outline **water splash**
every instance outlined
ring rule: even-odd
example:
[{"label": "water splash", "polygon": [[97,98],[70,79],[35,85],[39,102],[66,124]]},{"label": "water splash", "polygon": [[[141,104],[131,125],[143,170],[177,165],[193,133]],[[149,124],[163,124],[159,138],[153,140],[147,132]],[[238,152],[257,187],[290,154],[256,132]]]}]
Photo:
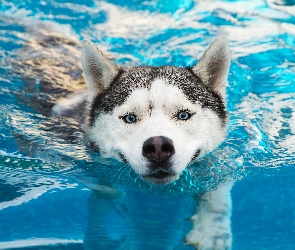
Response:
[{"label": "water splash", "polygon": [[[289,13],[278,8],[270,9],[273,3],[240,1],[234,2],[222,1],[210,6],[204,0],[194,4],[190,1],[181,1],[177,7],[168,8],[164,1],[146,3],[140,6],[134,1],[127,1],[119,5],[114,1],[97,1],[77,2],[49,1],[13,3],[2,1],[0,18],[4,38],[0,42],[1,64],[0,71],[2,75],[0,79],[2,101],[0,115],[1,164],[11,169],[38,173],[49,172],[58,176],[61,172],[71,174],[86,174],[92,177],[98,177],[115,186],[130,185],[161,193],[185,192],[190,194],[214,188],[219,182],[229,178],[239,179],[247,175],[255,177],[262,169],[267,176],[275,171],[293,166],[294,146],[293,110],[294,102],[292,95],[294,91],[294,33],[290,32],[293,18]],[[23,47],[32,41],[37,41],[51,34],[58,34],[77,46],[71,54],[74,62],[79,60],[79,41],[84,37],[88,37],[99,44],[101,50],[108,51],[109,57],[124,65],[177,65],[184,66],[193,65],[213,39],[220,33],[226,34],[229,38],[232,54],[232,62],[227,93],[230,118],[227,139],[218,149],[191,165],[183,173],[178,181],[162,188],[156,187],[146,183],[127,166],[109,159],[101,159],[98,154],[91,152],[78,125],[69,120],[50,118],[31,105],[33,98],[44,99],[49,107],[56,99],[51,99],[40,90],[39,74],[32,72],[30,85],[19,75],[23,74],[11,63],[10,58],[19,58]],[[61,55],[64,48],[60,45],[58,53],[54,54],[56,61],[65,61],[68,53]],[[46,55],[53,55],[44,51],[38,55],[31,50],[25,56],[30,59]],[[69,74],[74,78],[82,72],[75,68],[76,74]],[[56,126],[62,132],[57,134]],[[39,33],[41,27],[44,34]],[[25,20],[25,25],[19,20]]]}]

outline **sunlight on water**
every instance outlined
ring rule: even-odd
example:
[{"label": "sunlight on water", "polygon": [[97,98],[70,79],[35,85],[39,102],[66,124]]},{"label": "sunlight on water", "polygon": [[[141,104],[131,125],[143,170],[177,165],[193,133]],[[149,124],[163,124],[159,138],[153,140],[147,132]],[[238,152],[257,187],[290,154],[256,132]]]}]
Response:
[{"label": "sunlight on water", "polygon": [[[246,6],[246,2],[241,1],[236,3],[218,2],[215,7],[199,1],[194,8],[193,1],[179,2],[175,12],[173,5],[169,11],[164,3],[155,5],[142,5],[139,9],[137,4],[108,2],[63,3],[41,1],[37,4],[16,4],[4,2],[2,6],[2,32],[5,38],[1,43],[2,49],[2,70],[3,74],[1,82],[3,99],[1,111],[1,139],[3,147],[2,163],[11,167],[31,171],[58,171],[64,169],[86,170],[91,175],[108,177],[107,166],[112,166],[109,171],[118,171],[108,182],[123,183],[133,183],[135,177],[135,186],[150,186],[142,181],[129,168],[111,160],[106,161],[91,153],[84,141],[81,128],[67,120],[51,118],[35,113],[33,97],[48,99],[46,92],[40,90],[34,71],[29,81],[30,73],[19,71],[10,57],[27,62],[32,58],[41,57],[34,46],[29,54],[26,50],[16,50],[30,40],[41,39],[51,34],[63,32],[63,36],[76,42],[76,38],[88,37],[98,43],[102,50],[108,50],[109,56],[115,58],[118,63],[130,65],[142,64],[155,65],[193,65],[213,38],[220,33],[228,34],[232,52],[232,64],[230,72],[228,94],[228,107],[231,114],[227,140],[215,151],[192,165],[183,174],[179,181],[164,189],[177,191],[184,190],[192,193],[214,187],[217,183],[230,176],[238,179],[250,173],[255,174],[255,168],[279,168],[293,165],[293,161],[284,161],[285,157],[292,159],[293,151],[292,109],[293,77],[294,56],[292,47],[294,39],[293,34],[288,34],[283,22],[280,26],[275,20],[280,19],[286,21],[291,17],[287,13],[269,9],[261,2],[257,1]],[[57,129],[66,133],[71,130],[71,136],[57,135]],[[40,20],[39,26],[42,30],[35,29],[32,23]],[[55,56],[61,62],[65,57],[59,58],[58,49]],[[27,21],[24,26],[20,21],[20,16]],[[43,56],[53,56],[42,49]],[[188,179],[191,184],[189,188],[184,188]],[[76,51],[79,59],[79,45]],[[26,102],[34,109],[28,109]],[[42,111],[48,112],[46,105]],[[18,89],[27,92],[21,94]],[[23,155],[18,158],[11,155]],[[7,67],[6,61],[12,65]]]},{"label": "sunlight on water", "polygon": [[[240,180],[246,177],[254,180],[263,176],[294,176],[295,142],[295,85],[294,81],[295,63],[294,49],[295,41],[295,5],[294,1],[216,1],[212,2],[184,0],[180,1],[144,1],[140,4],[134,0],[119,1],[115,0],[101,1],[30,1],[2,1],[0,8],[0,163],[0,188],[11,191],[5,196],[0,192],[0,210],[27,202],[55,189],[75,188],[77,181],[85,184],[88,189],[96,186],[98,192],[107,186],[111,187],[108,191],[119,195],[124,188],[135,188],[164,196],[191,195],[213,189],[221,182],[231,178]],[[213,152],[192,163],[182,174],[179,180],[171,184],[161,187],[146,183],[129,167],[112,159],[104,159],[91,150],[83,135],[81,127],[72,120],[50,117],[50,108],[59,98],[86,87],[81,82],[80,49],[80,41],[87,37],[97,44],[106,55],[120,65],[164,65],[191,66],[195,64],[209,44],[220,34],[225,34],[229,40],[232,56],[227,93],[227,106],[230,114],[227,139]],[[54,93],[44,88],[46,82],[59,87]],[[52,37],[58,37],[55,41]]]}]

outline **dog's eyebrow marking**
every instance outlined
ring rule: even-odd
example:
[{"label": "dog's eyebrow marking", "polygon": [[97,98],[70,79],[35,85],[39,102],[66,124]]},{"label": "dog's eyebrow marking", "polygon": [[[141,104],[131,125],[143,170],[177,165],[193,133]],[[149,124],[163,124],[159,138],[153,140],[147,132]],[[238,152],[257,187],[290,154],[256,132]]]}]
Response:
[{"label": "dog's eyebrow marking", "polygon": [[97,116],[102,113],[109,113],[113,111],[115,107],[123,104],[131,93],[136,89],[150,89],[152,82],[156,79],[166,79],[168,84],[176,86],[183,91],[183,92],[191,102],[195,103],[196,102],[200,103],[203,108],[210,109],[220,117],[223,124],[225,125],[227,116],[225,105],[222,99],[218,94],[207,87],[201,82],[201,80],[188,69],[179,67],[169,66],[164,66],[162,67],[135,67],[125,70],[121,70],[119,75],[114,80],[110,87],[104,92],[94,98],[89,115],[90,126],[92,126]]}]

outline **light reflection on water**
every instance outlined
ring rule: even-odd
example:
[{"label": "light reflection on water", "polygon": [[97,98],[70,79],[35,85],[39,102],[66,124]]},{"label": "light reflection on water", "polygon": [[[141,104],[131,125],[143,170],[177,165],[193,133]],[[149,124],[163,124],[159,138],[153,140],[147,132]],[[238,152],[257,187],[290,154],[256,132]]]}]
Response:
[{"label": "light reflection on water", "polygon": [[[192,195],[213,188],[226,178],[241,179],[246,176],[251,180],[274,175],[293,177],[295,145],[294,132],[294,69],[295,65],[294,48],[294,3],[287,1],[283,4],[276,1],[217,1],[211,4],[206,1],[174,1],[167,5],[167,1],[145,2],[139,5],[136,1],[113,1],[87,1],[71,3],[64,1],[42,1],[38,2],[24,1],[17,4],[2,0],[0,19],[0,84],[1,88],[0,119],[0,172],[0,185],[5,190],[10,190],[10,196],[3,197],[2,209],[11,206],[16,206],[38,197],[51,190],[76,187],[76,180],[86,182],[86,187],[91,188],[98,183],[103,187],[107,183],[113,187],[141,197],[141,191],[147,195],[158,194],[163,196]],[[221,33],[228,36],[232,53],[232,60],[228,88],[228,106],[230,117],[227,139],[219,148],[190,166],[175,183],[162,187],[155,187],[143,181],[129,168],[120,163],[110,159],[101,159],[97,153],[92,152],[83,138],[81,129],[73,121],[48,117],[48,108],[62,92],[49,96],[39,88],[41,75],[26,70],[31,66],[28,59],[44,57],[69,62],[61,67],[72,67],[79,59],[79,41],[85,36],[99,44],[100,48],[122,65],[177,65],[184,66],[193,65],[213,39]],[[35,42],[54,33],[66,38],[77,47],[69,53],[63,53],[64,47],[54,48],[56,53],[45,49],[39,53]],[[28,68],[16,67],[19,58],[26,60]],[[33,100],[37,98],[44,100],[40,109]],[[24,50],[24,46],[34,43],[33,50]],[[72,77],[79,73],[79,67],[72,69]],[[114,218],[124,219],[115,211]],[[63,131],[68,135],[70,129],[70,137],[56,131]],[[28,79],[22,78],[25,72]],[[105,202],[106,209],[111,205]],[[120,237],[114,233],[113,238]],[[189,203],[193,203],[188,196]]]}]

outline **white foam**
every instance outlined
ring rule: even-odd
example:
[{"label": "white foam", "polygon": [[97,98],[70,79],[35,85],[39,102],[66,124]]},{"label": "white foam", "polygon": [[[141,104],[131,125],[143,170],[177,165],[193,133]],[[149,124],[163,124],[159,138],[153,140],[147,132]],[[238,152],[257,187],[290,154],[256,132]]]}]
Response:
[{"label": "white foam", "polygon": [[76,240],[60,239],[54,238],[34,238],[32,239],[17,240],[13,241],[0,242],[0,250],[3,249],[3,250],[27,247],[35,247],[39,246],[40,247],[48,245],[53,245],[68,244],[79,243],[83,243],[83,241],[82,239]]}]

